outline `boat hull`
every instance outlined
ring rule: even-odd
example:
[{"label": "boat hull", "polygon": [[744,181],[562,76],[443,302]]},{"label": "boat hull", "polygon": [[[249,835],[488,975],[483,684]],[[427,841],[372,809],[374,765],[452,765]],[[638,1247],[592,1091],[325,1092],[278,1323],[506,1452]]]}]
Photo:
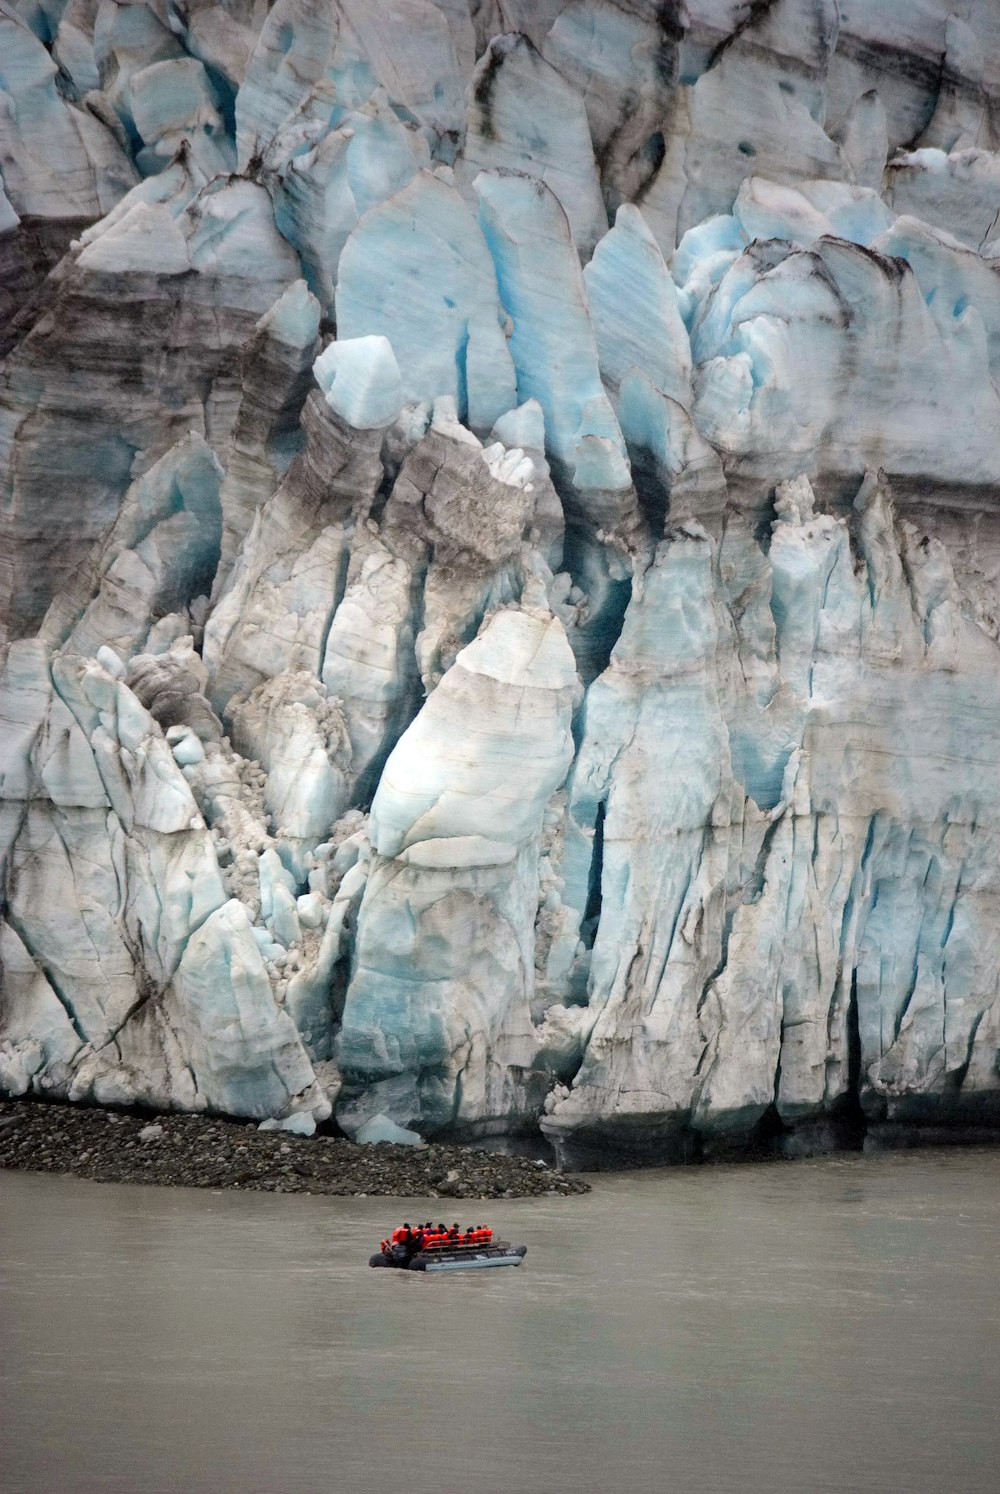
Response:
[{"label": "boat hull", "polygon": [[466,1259],[457,1259],[423,1262],[418,1265],[412,1263],[410,1269],[421,1269],[428,1273],[463,1270],[474,1270],[508,1266],[517,1266],[521,1264],[522,1256],[514,1254],[506,1254],[501,1256]]}]

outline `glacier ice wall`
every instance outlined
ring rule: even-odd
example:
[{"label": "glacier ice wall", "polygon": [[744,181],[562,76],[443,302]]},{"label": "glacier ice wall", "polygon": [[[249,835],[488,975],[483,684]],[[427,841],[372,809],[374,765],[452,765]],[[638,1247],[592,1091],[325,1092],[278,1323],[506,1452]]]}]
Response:
[{"label": "glacier ice wall", "polygon": [[854,1140],[862,1129],[972,1134],[1000,1123],[1000,18],[993,0],[677,0],[131,0],[7,0],[0,26],[0,1091],[83,1101],[337,1122],[352,1136],[380,1115],[425,1135],[542,1132],[568,1156],[670,1157],[764,1142],[789,1150]]}]

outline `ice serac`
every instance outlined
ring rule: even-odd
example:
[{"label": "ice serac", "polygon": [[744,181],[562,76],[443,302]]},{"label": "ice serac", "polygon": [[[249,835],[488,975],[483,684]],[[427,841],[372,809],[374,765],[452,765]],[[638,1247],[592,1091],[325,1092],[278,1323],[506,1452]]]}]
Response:
[{"label": "ice serac", "polygon": [[437,401],[429,429],[402,464],[384,512],[380,532],[381,541],[406,562],[415,581],[422,583],[421,626],[414,640],[416,664],[427,690],[435,685],[463,645],[473,640],[485,615],[496,606],[518,598],[530,587],[543,583],[548,571],[530,540],[545,499],[553,496],[544,476],[522,449],[493,442],[485,447],[457,421],[451,401]]},{"label": "ice serac", "polygon": [[[998,722],[991,700],[1000,651],[954,608],[954,579],[942,548],[910,525],[898,529],[883,482],[872,473],[856,496],[854,551],[846,518],[816,514],[806,481],[783,484],[763,579],[769,584],[770,607],[756,616],[758,658],[776,665],[770,702],[755,723],[757,761],[765,749],[771,711],[783,717],[782,783],[775,803],[753,779],[745,742],[749,717],[720,643],[746,645],[748,614],[738,621],[725,602],[706,536],[687,535],[668,540],[632,605],[609,669],[587,694],[584,742],[571,779],[570,810],[585,837],[601,829],[600,914],[590,967],[589,1041],[572,1089],[554,1102],[542,1126],[552,1137],[585,1152],[596,1144],[674,1154],[744,1136],[772,1110],[786,1125],[851,1128],[858,1098],[873,1125],[956,1110],[972,1123],[988,1118],[996,1101],[965,1085],[981,1025],[992,1011],[997,850],[983,771]],[[666,782],[655,798],[658,813],[636,822],[635,769],[649,719],[674,691],[665,723],[654,729]]]},{"label": "ice serac", "polygon": [[76,233],[110,210],[139,178],[134,163],[110,127],[85,107],[68,99],[58,85],[59,66],[14,6],[5,6],[0,18],[0,54],[3,60],[0,72],[0,169],[5,193],[19,221],[14,232],[19,283],[14,286],[17,304],[23,303],[46,273],[55,265]]},{"label": "ice serac", "polygon": [[84,656],[96,657],[101,647],[110,647],[124,660],[140,650],[152,625],[169,615],[183,613],[193,601],[206,599],[218,564],[222,522],[220,499],[222,468],[205,440],[193,432],[169,451],[129,488],[112,528],[53,602],[38,632],[41,639]]},{"label": "ice serac", "polygon": [[634,510],[634,494],[622,433],[600,376],[595,332],[589,316],[582,272],[564,210],[545,183],[518,175],[485,172],[476,179],[482,225],[495,263],[501,300],[513,324],[510,342],[519,399],[536,398],[545,416],[547,448],[558,462],[588,521],[619,527]]},{"label": "ice serac", "polygon": [[235,419],[239,390],[235,357],[258,321],[300,271],[294,254],[276,232],[268,195],[251,182],[219,177],[176,217],[167,205],[139,201],[63,261],[53,282],[51,303],[9,357],[0,379],[0,480],[4,486],[3,559],[0,563],[0,621],[12,638],[34,631],[54,594],[79,559],[80,547],[96,540],[115,515],[131,480],[193,427],[220,453],[224,451]]},{"label": "ice serac", "polygon": [[[664,146],[663,129],[678,78],[683,25],[679,7],[642,8],[622,7],[613,0],[573,0],[560,6],[539,42],[542,54],[583,99],[605,200],[612,212],[624,201],[638,201],[660,166]],[[517,24],[527,31],[527,16]]]},{"label": "ice serac", "polygon": [[313,1070],[291,1018],[276,1007],[264,964],[243,905],[232,899],[214,912],[191,938],[166,994],[142,1007],[115,1036],[112,1045],[82,1059],[75,1074],[70,1098],[92,1098],[100,1103],[140,1104],[161,1109],[207,1110],[257,1118],[313,1109],[320,1119],[331,1109],[317,1086]]},{"label": "ice serac", "polygon": [[0,705],[9,754],[4,772],[5,824],[3,867],[5,964],[0,1030],[0,1067],[13,1077],[13,1089],[64,1098],[265,1115],[290,1107],[330,1112],[291,1020],[277,1009],[244,906],[227,900],[211,836],[160,728],[125,684],[95,662],[68,655],[52,664],[41,642],[27,639],[9,648]]},{"label": "ice serac", "polygon": [[835,0],[778,0],[750,8],[708,5],[694,7],[695,24],[726,15],[730,25],[674,93],[658,171],[645,192],[642,204],[664,252],[670,253],[686,231],[712,215],[729,210],[745,177],[752,171],[782,183],[814,178],[840,178],[845,172],[840,146],[824,130],[825,77],[837,36],[838,18]]},{"label": "ice serac", "polygon": [[477,431],[488,431],[496,419],[516,403],[514,372],[501,325],[502,315],[491,258],[478,224],[453,185],[429,171],[422,171],[400,192],[367,213],[350,236],[341,255],[336,307],[338,337],[349,340],[380,335],[389,341],[399,367],[404,401],[417,402],[448,396],[455,401],[460,418]]},{"label": "ice serac", "polygon": [[382,0],[374,7],[365,0],[278,0],[267,16],[247,66],[245,80],[235,103],[240,168],[244,170],[267,151],[283,125],[293,120],[340,124],[344,116],[369,104],[381,89],[396,112],[419,128],[433,154],[452,159],[464,123],[463,90],[473,57],[467,17],[464,25],[457,5],[435,5],[429,0]]},{"label": "ice serac", "polygon": [[286,669],[304,668],[317,676],[321,666],[323,643],[344,584],[352,529],[367,515],[383,477],[380,454],[383,432],[377,428],[360,431],[347,425],[315,388],[305,402],[302,419],[307,445],[273,495],[257,510],[227,583],[205,626],[204,654],[213,702],[224,713],[235,696],[243,696]]},{"label": "ice serac", "polygon": [[280,129],[263,154],[261,175],[272,194],[279,229],[300,254],[307,281],[326,312],[332,312],[341,251],[362,214],[401,190],[431,158],[426,138],[411,124],[402,123],[382,90],[378,88],[363,108],[335,111],[339,122],[333,125],[327,115],[303,121],[296,114]]},{"label": "ice serac", "polygon": [[[9,752],[4,775],[5,811],[9,828],[4,840],[5,917],[63,1005],[82,1043],[103,1046],[141,998],[139,982],[168,979],[192,927],[222,900],[221,879],[198,811],[161,735],[129,691],[98,665],[68,659],[53,670],[43,644],[27,639],[9,648],[4,675],[3,720]],[[49,898],[59,898],[60,917],[52,918]]]},{"label": "ice serac", "polygon": [[346,722],[337,701],[329,699],[321,683],[306,670],[286,671],[261,685],[233,709],[233,742],[244,757],[260,762],[267,775],[263,800],[275,830],[278,847],[299,883],[306,881],[305,855],[322,841],[347,804],[350,751]]},{"label": "ice serac", "polygon": [[994,0],[224,0],[3,0],[0,4],[0,613],[0,696],[0,1091],[66,1100],[223,1111],[309,1132],[331,1113],[358,1140],[543,1130],[567,1160],[684,1158],[749,1148],[783,1152],[1000,1130],[1000,218],[1000,9]]},{"label": "ice serac", "polygon": [[224,482],[220,494],[223,522],[220,562],[213,587],[218,594],[257,509],[268,499],[302,445],[300,422],[301,409],[310,390],[320,322],[320,306],[301,279],[289,286],[259,322],[240,352],[240,402],[232,433]]},{"label": "ice serac", "polygon": [[582,744],[570,782],[571,835],[589,846],[580,887],[567,887],[582,924],[591,895],[586,861],[599,882],[600,913],[590,958],[590,1035],[572,1093],[544,1123],[553,1135],[582,1109],[581,1129],[602,1124],[627,1136],[637,1119],[647,1131],[689,1109],[699,1060],[698,1007],[719,953],[729,831],[732,770],[715,665],[720,630],[713,593],[712,546],[704,531],[692,527],[663,542],[636,588],[607,671],[590,687],[584,707]]},{"label": "ice serac", "polygon": [[480,170],[513,170],[544,182],[558,199],[567,216],[575,244],[584,260],[589,258],[598,239],[608,230],[584,101],[541,56],[526,36],[511,34],[494,39],[478,65],[473,86],[473,104],[462,152],[461,173],[470,182]]},{"label": "ice serac", "polygon": [[[823,236],[806,251],[787,246],[762,260],[752,244],[721,281],[704,320],[706,324],[716,301],[726,306],[719,352],[705,345],[696,378],[695,419],[701,433],[730,459],[732,467],[760,474],[799,468],[847,474],[880,460],[896,474],[968,486],[991,484],[1000,473],[996,428],[997,394],[991,381],[984,315],[970,299],[959,298],[947,319],[939,317],[909,263],[845,239]],[[992,293],[983,303],[992,322]]]},{"label": "ice serac", "polygon": [[379,1112],[418,1131],[514,1123],[538,1104],[530,1082],[536,1042],[530,1011],[534,973],[533,924],[538,898],[539,838],[546,801],[563,779],[572,755],[570,727],[576,678],[572,653],[558,619],[520,607],[499,611],[461,654],[389,757],[373,802],[371,836],[374,857],[358,916],[354,966],[338,1042],[338,1060],[346,1083],[337,1110],[342,1124],[352,1131]]},{"label": "ice serac", "polygon": [[331,343],[314,365],[317,381],[325,393],[328,405],[349,424],[358,429],[377,429],[391,425],[401,414],[403,403],[402,379],[391,345],[386,337],[371,336],[354,339],[341,339]]},{"label": "ice serac", "polygon": [[689,338],[680,311],[677,289],[660,251],[639,210],[627,203],[619,209],[613,229],[605,235],[584,274],[591,318],[595,328],[602,379],[616,389],[632,368],[644,373],[663,394],[689,405],[691,364]]},{"label": "ice serac", "polygon": [[971,147],[946,153],[932,146],[896,156],[887,167],[887,200],[898,212],[915,215],[934,226],[950,232],[974,249],[982,249],[997,237],[997,187],[1000,170],[995,153]]},{"label": "ice serac", "polygon": [[591,320],[596,334],[601,379],[612,394],[636,485],[658,530],[668,505],[677,513],[692,506],[705,513],[713,507],[714,483],[694,483],[703,490],[693,504],[686,501],[686,468],[705,464],[691,449],[692,365],[690,337],[683,318],[678,290],[651,231],[637,207],[627,203],[619,208],[613,229],[604,236],[584,273]]}]

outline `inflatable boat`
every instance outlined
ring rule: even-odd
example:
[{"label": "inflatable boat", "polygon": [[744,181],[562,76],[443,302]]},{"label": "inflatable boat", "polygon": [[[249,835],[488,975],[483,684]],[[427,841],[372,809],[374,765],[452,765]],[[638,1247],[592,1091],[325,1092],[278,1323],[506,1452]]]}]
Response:
[{"label": "inflatable boat", "polygon": [[381,1249],[370,1257],[369,1266],[374,1267],[429,1272],[489,1269],[504,1266],[519,1266],[527,1252],[527,1247],[495,1239],[491,1230],[478,1227],[454,1238],[420,1231],[406,1239],[403,1230],[395,1230],[391,1241],[384,1241]]},{"label": "inflatable boat", "polygon": [[504,1266],[519,1266],[527,1252],[527,1246],[499,1242],[481,1249],[473,1247],[459,1247],[419,1253],[408,1260],[398,1260],[381,1252],[371,1255],[369,1262],[370,1267],[384,1267],[429,1272],[485,1269]]}]

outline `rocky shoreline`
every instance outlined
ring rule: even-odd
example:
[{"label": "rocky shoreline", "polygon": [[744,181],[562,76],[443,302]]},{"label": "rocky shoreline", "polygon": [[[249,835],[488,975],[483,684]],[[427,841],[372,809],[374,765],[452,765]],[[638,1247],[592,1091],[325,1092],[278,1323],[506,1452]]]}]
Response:
[{"label": "rocky shoreline", "polygon": [[590,1185],[534,1159],[451,1145],[358,1145],[338,1136],[305,1137],[282,1131],[258,1131],[256,1123],[184,1114],[145,1116],[102,1109],[18,1101],[0,1103],[0,1169],[71,1174],[94,1181],[341,1196],[409,1196],[474,1199],[582,1194]]}]

